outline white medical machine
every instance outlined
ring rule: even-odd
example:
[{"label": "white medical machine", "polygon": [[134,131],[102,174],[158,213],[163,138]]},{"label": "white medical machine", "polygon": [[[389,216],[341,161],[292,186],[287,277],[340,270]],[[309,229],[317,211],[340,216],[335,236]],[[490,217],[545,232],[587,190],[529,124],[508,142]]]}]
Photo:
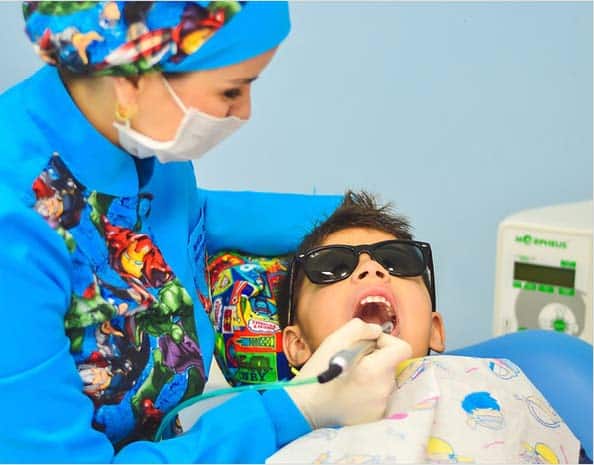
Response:
[{"label": "white medical machine", "polygon": [[592,200],[522,211],[508,217],[501,222],[498,229],[496,267],[494,321],[494,336],[525,329],[549,329],[573,335],[592,343],[592,310],[593,262],[592,238],[593,206]]}]

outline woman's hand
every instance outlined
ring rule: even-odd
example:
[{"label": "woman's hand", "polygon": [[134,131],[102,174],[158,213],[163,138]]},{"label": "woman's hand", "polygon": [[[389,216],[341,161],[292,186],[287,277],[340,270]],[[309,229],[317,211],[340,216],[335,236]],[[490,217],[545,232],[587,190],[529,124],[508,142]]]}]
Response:
[{"label": "woman's hand", "polygon": [[383,333],[379,325],[366,323],[356,317],[329,336],[301,369],[295,380],[316,376],[327,369],[330,358],[340,350],[348,349],[354,343],[365,340],[375,340],[377,345],[376,351],[364,356],[347,371],[328,383],[286,387],[289,395],[314,429],[327,426],[337,426],[350,425],[378,420],[382,417],[386,409],[388,400],[395,387],[395,369],[398,364],[412,355],[412,349],[408,343],[400,339]]}]

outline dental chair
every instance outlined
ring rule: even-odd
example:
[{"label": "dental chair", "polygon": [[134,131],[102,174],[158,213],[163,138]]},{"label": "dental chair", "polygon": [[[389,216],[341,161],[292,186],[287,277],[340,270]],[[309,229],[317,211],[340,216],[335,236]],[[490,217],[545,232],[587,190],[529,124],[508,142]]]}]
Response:
[{"label": "dental chair", "polygon": [[[308,195],[247,192],[210,191],[204,190],[201,197],[205,199],[206,246],[209,257],[225,251],[240,251],[251,256],[272,257],[286,256],[294,251],[305,234],[319,222],[324,220],[340,203],[342,196],[330,195]],[[581,443],[588,457],[592,457],[593,389],[593,347],[578,338],[551,331],[527,330],[490,339],[483,342],[448,352],[448,354],[477,357],[506,358],[518,365],[563,419]],[[275,377],[282,378],[285,360],[279,345],[273,351],[276,357]],[[228,351],[229,335],[216,334],[219,338],[218,346]],[[225,373],[225,355],[218,351],[217,361]],[[257,371],[259,366],[255,361],[252,368]],[[233,384],[238,384],[235,379],[226,379]],[[266,362],[261,356],[259,364]]]}]

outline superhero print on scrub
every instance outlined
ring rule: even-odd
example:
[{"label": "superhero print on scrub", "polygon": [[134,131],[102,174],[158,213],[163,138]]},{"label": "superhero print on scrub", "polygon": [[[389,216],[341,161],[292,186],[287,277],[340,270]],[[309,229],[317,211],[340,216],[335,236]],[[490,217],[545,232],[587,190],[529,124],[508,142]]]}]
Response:
[{"label": "superhero print on scrub", "polygon": [[142,193],[135,197],[116,197],[89,190],[75,179],[58,153],[54,153],[47,166],[33,183],[34,202],[32,206],[63,239],[73,263],[73,291],[64,324],[85,392],[93,401],[95,408],[93,423],[95,428],[105,432],[118,448],[134,439],[151,439],[164,414],[181,401],[202,392],[205,380],[203,363],[194,318],[194,305],[191,297],[169,266],[152,238],[150,229],[142,223],[150,212],[151,194]]}]

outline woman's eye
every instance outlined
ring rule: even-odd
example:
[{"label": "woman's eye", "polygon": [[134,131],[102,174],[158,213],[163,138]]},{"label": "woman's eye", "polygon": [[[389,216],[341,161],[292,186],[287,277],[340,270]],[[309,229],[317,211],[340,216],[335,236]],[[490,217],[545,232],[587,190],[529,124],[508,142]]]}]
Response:
[{"label": "woman's eye", "polygon": [[225,91],[223,95],[227,98],[232,99],[234,99],[240,96],[241,94],[241,90],[237,88],[233,88],[235,89],[230,89]]}]

